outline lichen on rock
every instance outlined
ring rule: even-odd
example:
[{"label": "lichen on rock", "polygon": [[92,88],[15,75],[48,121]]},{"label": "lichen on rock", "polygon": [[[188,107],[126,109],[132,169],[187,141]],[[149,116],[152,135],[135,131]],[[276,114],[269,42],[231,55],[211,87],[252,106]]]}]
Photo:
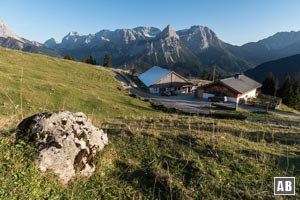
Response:
[{"label": "lichen on rock", "polygon": [[107,134],[93,125],[83,112],[74,113],[67,111],[59,111],[52,113],[43,113],[34,115],[23,120],[17,127],[17,138],[30,142],[39,149],[39,156],[37,160],[38,168],[43,172],[50,170],[57,174],[62,181],[66,184],[77,172],[83,176],[88,176],[92,175],[95,169],[93,161],[96,152],[101,151],[108,142]]}]

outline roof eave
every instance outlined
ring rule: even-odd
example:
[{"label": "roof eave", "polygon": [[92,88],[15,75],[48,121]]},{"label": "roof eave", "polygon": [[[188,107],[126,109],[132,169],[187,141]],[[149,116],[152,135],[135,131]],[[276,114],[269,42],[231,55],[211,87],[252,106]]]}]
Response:
[{"label": "roof eave", "polygon": [[191,83],[189,81],[174,71],[170,71],[169,73],[162,77],[152,84],[153,85],[157,83],[162,79],[168,75],[172,73],[173,73],[181,78],[188,83]]}]

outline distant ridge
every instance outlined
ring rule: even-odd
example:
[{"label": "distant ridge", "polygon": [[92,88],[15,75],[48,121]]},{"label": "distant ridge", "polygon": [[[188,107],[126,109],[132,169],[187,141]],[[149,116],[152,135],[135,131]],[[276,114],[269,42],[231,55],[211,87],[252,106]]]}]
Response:
[{"label": "distant ridge", "polygon": [[245,72],[246,75],[262,83],[264,79],[265,79],[269,72],[272,72],[278,80],[280,84],[282,83],[286,74],[289,74],[292,78],[295,74],[300,76],[300,54],[296,54],[298,55],[295,55],[276,60],[270,61],[257,66],[253,69],[251,69]]},{"label": "distant ridge", "polygon": [[241,46],[231,46],[227,49],[237,56],[241,57],[251,63],[257,64],[257,65],[265,62],[291,56],[296,54],[300,54],[300,31],[297,32],[293,31],[288,32],[279,32],[267,38],[260,40],[257,42],[252,42],[245,44]]},{"label": "distant ridge", "polygon": [[43,54],[53,56],[60,57],[59,53],[55,50],[51,49],[44,45],[35,41],[30,41],[19,36],[12,31],[5,23],[1,18],[0,21],[0,45],[1,47],[13,49],[25,51],[35,53]]}]

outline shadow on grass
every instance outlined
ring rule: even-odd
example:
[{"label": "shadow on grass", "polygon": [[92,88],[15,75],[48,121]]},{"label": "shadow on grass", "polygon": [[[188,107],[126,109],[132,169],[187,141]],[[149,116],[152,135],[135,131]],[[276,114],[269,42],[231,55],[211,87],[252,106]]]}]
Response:
[{"label": "shadow on grass", "polygon": [[300,157],[292,156],[294,157],[282,156],[275,156],[274,154],[275,161],[275,165],[284,170],[289,174],[292,175],[300,175]]},{"label": "shadow on grass", "polygon": [[140,165],[134,165],[128,161],[127,162],[123,161],[116,161],[116,166],[121,173],[119,179],[128,183],[135,188],[139,188],[139,190],[143,195],[145,197],[159,197],[160,199],[164,199],[179,198],[177,191],[170,188],[170,176],[166,173],[162,173],[159,169],[154,167],[153,165],[149,164],[151,161],[143,159]]},{"label": "shadow on grass", "polygon": [[0,132],[0,136],[8,137],[12,135],[14,132],[15,134],[16,129],[14,127],[13,129],[7,130],[1,130]]},{"label": "shadow on grass", "polygon": [[252,142],[256,142],[258,143],[262,142],[271,143],[277,143],[287,145],[295,145],[300,143],[300,134],[295,132],[278,133],[273,133],[261,131],[249,131],[243,132],[237,131],[228,132],[231,134],[231,135],[243,138],[248,140]]},{"label": "shadow on grass", "polygon": [[[272,178],[273,174],[286,175],[285,173],[292,174],[292,169],[295,174],[300,174],[296,168],[300,168],[300,153],[295,156],[296,152],[291,152],[294,157],[290,156],[288,165],[287,158],[282,153],[282,157],[249,148],[241,148],[241,150],[232,149],[228,146],[214,145],[215,143],[185,132],[177,134],[170,134],[162,132],[158,135],[151,134],[151,132],[144,131],[140,134],[134,134],[133,137],[127,137],[120,139],[116,133],[111,139],[116,139],[116,142],[120,142],[117,146],[121,148],[124,144],[125,149],[119,152],[121,156],[114,163],[114,175],[121,183],[137,190],[145,199],[149,198],[156,199],[181,199],[212,199],[212,197],[222,197],[225,199],[250,199],[250,195],[258,191],[268,191],[272,186],[266,186],[263,181]],[[213,128],[214,124],[202,124],[194,124],[207,129]],[[220,177],[224,178],[224,181],[229,183],[224,187],[217,181]],[[258,173],[262,171],[260,166],[266,166],[261,177]],[[214,188],[211,193],[207,192],[209,188]],[[207,188],[205,184],[214,181]],[[237,187],[237,193],[231,192]],[[244,184],[240,184],[240,180],[244,181]],[[251,192],[245,194],[246,189]],[[255,177],[245,179],[242,177]],[[263,197],[268,197],[267,192]]]}]

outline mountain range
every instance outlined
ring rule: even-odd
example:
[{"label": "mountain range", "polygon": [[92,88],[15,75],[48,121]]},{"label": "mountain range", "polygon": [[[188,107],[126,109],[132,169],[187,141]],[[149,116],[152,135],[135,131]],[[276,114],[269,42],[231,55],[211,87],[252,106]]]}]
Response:
[{"label": "mountain range", "polygon": [[44,43],[50,48],[56,49],[62,55],[70,55],[77,60],[82,60],[86,55],[91,55],[101,63],[105,53],[109,53],[111,57],[113,65],[118,67],[131,66],[137,66],[137,71],[142,71],[154,65],[164,66],[177,71],[187,74],[198,75],[202,69],[216,67],[220,72],[237,71],[242,71],[252,66],[249,63],[233,54],[226,49],[228,45],[219,39],[213,31],[206,27],[202,26],[193,26],[188,29],[176,31],[169,24],[165,29],[161,30],[153,27],[139,27],[131,29],[118,29],[114,31],[102,30],[95,34],[85,35],[81,35],[76,32],[71,32],[63,38],[60,44],[52,38]]},{"label": "mountain range", "polygon": [[86,56],[91,55],[101,64],[106,53],[109,53],[114,67],[127,68],[135,67],[139,73],[154,65],[160,65],[176,71],[184,75],[190,74],[197,77],[204,70],[210,70],[214,67],[220,73],[227,74],[249,70],[259,64],[273,60],[296,54],[300,54],[300,32],[281,32],[257,42],[251,42],[240,46],[232,45],[223,41],[210,29],[204,26],[193,26],[187,29],[175,31],[170,24],[162,30],[154,27],[137,27],[132,29],[102,30],[94,34],[82,35],[76,32],[69,32],[60,42],[52,38],[41,44],[37,42],[27,40],[17,35],[7,27],[4,22],[0,19],[0,46],[10,48],[53,56],[62,57],[68,54],[75,59],[81,61]]}]

